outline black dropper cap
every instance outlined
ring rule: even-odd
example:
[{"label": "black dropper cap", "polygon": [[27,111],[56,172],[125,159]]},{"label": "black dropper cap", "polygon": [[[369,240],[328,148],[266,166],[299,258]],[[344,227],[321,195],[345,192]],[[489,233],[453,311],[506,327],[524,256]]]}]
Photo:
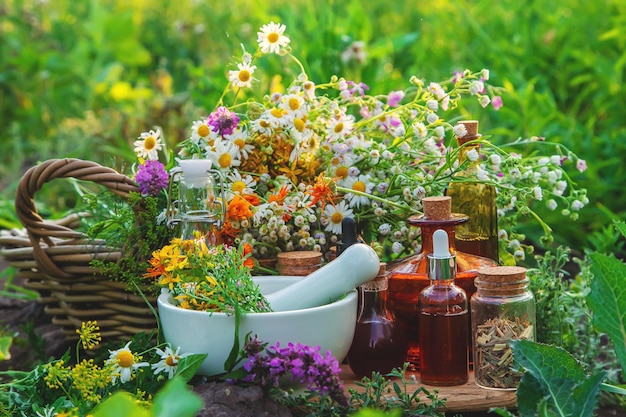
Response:
[{"label": "black dropper cap", "polygon": [[356,243],[360,243],[361,241],[358,236],[357,231],[357,227],[356,222],[353,218],[349,217],[344,217],[341,224],[342,228],[342,240],[337,243],[337,256],[341,255],[346,248]]}]

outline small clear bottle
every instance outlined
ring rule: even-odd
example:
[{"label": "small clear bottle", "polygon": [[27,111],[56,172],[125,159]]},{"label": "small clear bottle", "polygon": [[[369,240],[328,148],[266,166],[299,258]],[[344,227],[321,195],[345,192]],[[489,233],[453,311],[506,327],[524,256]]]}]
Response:
[{"label": "small clear bottle", "polygon": [[475,283],[477,290],[470,301],[473,342],[475,383],[481,387],[493,389],[512,390],[516,389],[522,374],[512,369],[513,357],[509,342],[515,339],[535,340],[536,331],[535,300],[533,294],[528,288],[529,280],[526,276],[526,268],[511,266],[501,266],[480,270]]},{"label": "small clear bottle", "polygon": [[428,255],[431,284],[420,293],[419,300],[419,335],[420,363],[420,379],[423,384],[438,386],[458,385],[465,384],[469,378],[469,343],[468,339],[469,329],[469,320],[467,296],[464,290],[455,284],[456,268],[456,256],[449,252],[448,235],[444,230],[440,229],[433,234],[433,253]]},{"label": "small clear bottle", "polygon": [[347,356],[348,364],[357,377],[371,376],[373,370],[382,374],[387,374],[394,368],[400,368],[404,363],[407,345],[406,336],[402,328],[396,323],[394,315],[387,307],[388,285],[388,274],[385,263],[381,263],[381,268],[377,277],[373,280],[360,286],[359,291],[361,301],[353,341]]},{"label": "small clear bottle", "polygon": [[[175,173],[178,181],[178,213],[172,221],[180,224],[181,236],[182,240],[202,240],[209,246],[215,246],[222,243],[221,228],[224,224],[226,212],[222,177],[218,171],[211,169],[211,160],[192,159],[179,161],[180,171]],[[218,175],[220,179],[219,188],[215,181],[214,175]]]}]

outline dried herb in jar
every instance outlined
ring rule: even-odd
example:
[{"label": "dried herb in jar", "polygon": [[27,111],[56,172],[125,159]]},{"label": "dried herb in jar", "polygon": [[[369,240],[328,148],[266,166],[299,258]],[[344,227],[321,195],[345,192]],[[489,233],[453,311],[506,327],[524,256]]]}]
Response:
[{"label": "dried herb in jar", "polygon": [[517,386],[521,377],[521,373],[512,369],[513,354],[508,341],[516,339],[533,340],[533,323],[516,318],[512,320],[506,317],[502,318],[498,317],[487,321],[476,328],[475,348],[474,357],[476,382],[482,386],[496,388],[513,388]]}]

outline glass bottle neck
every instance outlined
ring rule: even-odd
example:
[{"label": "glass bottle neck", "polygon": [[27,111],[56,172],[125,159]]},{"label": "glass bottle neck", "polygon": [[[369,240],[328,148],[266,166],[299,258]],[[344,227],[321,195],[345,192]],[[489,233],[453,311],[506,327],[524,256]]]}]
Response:
[{"label": "glass bottle neck", "polygon": [[467,154],[471,151],[475,151],[479,156],[480,150],[479,144],[465,144],[460,148],[459,155],[459,164],[463,164],[467,161],[469,161],[469,166],[472,167],[477,166],[479,162],[479,157],[473,161],[468,160]]}]

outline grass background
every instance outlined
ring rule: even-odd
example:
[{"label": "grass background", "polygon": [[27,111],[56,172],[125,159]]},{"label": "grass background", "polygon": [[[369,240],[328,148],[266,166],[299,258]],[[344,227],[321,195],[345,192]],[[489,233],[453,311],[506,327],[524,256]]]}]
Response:
[{"label": "grass background", "polygon": [[[572,172],[573,179],[588,192],[591,203],[574,223],[556,212],[537,209],[554,229],[556,241],[581,252],[586,248],[625,255],[610,222],[626,216],[626,196],[622,184],[626,175],[625,71],[626,59],[626,2],[621,0],[489,1],[462,0],[429,2],[368,0],[323,1],[315,0],[268,1],[116,0],[5,0],[0,7],[0,227],[18,227],[12,202],[17,182],[25,170],[39,161],[60,157],[88,159],[111,165],[111,155],[133,160],[131,145],[139,133],[154,126],[162,126],[170,147],[186,137],[189,123],[213,108],[226,82],[226,73],[241,56],[240,42],[253,51],[258,28],[272,20],[286,24],[292,47],[314,81],[323,82],[335,74],[367,83],[375,94],[403,87],[412,74],[430,80],[444,80],[454,70],[489,68],[493,85],[505,86],[503,110],[476,113],[477,108],[462,108],[463,118],[479,118],[482,133],[501,145],[520,137],[543,136],[550,141],[564,144],[588,162],[589,169],[583,174]],[[55,217],[72,204],[73,195],[53,188],[40,198],[43,212]],[[366,44],[367,60],[364,66],[342,63],[341,54],[355,39]],[[279,74],[289,80],[295,68],[283,68],[280,59],[266,59],[258,73]],[[519,225],[531,240],[540,233],[530,220]],[[260,79],[269,85],[274,79]]]}]

